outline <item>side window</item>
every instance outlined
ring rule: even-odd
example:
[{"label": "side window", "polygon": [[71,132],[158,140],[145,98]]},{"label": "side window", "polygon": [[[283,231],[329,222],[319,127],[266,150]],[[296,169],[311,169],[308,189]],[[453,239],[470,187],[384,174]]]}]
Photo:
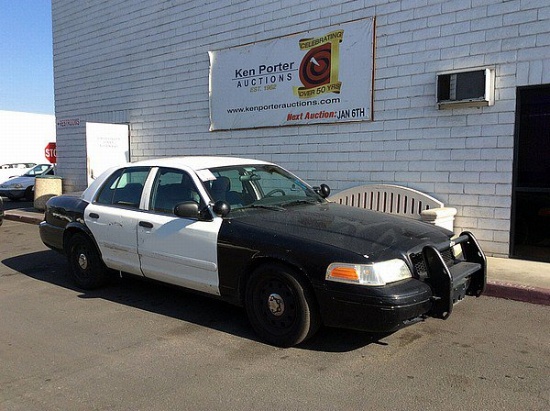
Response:
[{"label": "side window", "polygon": [[155,182],[153,186],[151,202],[151,209],[157,212],[173,214],[175,206],[180,203],[188,201],[194,201],[200,204],[200,196],[196,187],[191,177],[185,172],[180,170],[165,168],[161,168],[158,173]]},{"label": "side window", "polygon": [[137,167],[119,170],[111,175],[104,185],[95,201],[96,203],[108,205],[114,205],[132,208],[139,208],[142,191],[150,169],[147,167]]},{"label": "side window", "polygon": [[49,167],[48,165],[40,165],[36,166],[27,172],[27,175],[30,176],[36,176],[40,175],[46,171]]}]

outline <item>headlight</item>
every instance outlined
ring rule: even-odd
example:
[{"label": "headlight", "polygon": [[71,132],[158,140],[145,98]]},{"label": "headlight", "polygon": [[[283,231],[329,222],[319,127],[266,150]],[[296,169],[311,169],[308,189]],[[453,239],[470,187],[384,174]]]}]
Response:
[{"label": "headlight", "polygon": [[19,183],[14,183],[16,184],[8,184],[7,187],[11,189],[19,189],[23,188],[23,185]]},{"label": "headlight", "polygon": [[328,267],[326,273],[326,280],[354,284],[370,286],[380,286],[408,278],[412,277],[411,271],[403,260],[399,259],[395,259],[386,261],[369,264],[332,263]]}]

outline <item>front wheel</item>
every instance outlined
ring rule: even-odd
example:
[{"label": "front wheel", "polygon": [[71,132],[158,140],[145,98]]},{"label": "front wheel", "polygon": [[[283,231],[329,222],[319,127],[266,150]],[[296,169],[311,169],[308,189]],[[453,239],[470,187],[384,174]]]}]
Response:
[{"label": "front wheel", "polygon": [[107,271],[93,242],[85,234],[77,233],[70,238],[68,245],[68,260],[71,270],[73,278],[78,287],[87,290],[97,288],[104,285],[107,280]]},{"label": "front wheel", "polygon": [[28,201],[33,201],[34,199],[34,186],[31,186],[27,187],[24,194],[24,198]]},{"label": "front wheel", "polygon": [[320,326],[320,318],[314,297],[308,285],[291,270],[286,267],[276,264],[267,264],[256,269],[249,279],[246,290],[245,303],[248,316],[252,326],[258,335],[269,343],[277,346],[286,347],[297,345],[313,335]]}]

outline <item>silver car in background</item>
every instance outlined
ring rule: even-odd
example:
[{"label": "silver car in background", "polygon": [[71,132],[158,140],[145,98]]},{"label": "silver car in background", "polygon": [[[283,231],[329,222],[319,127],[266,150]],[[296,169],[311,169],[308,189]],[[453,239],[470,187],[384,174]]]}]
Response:
[{"label": "silver car in background", "polygon": [[0,196],[8,197],[11,201],[16,200],[25,199],[31,202],[34,198],[34,191],[35,177],[49,175],[54,175],[54,168],[52,164],[38,164],[19,177],[15,177],[1,183],[0,186]]}]

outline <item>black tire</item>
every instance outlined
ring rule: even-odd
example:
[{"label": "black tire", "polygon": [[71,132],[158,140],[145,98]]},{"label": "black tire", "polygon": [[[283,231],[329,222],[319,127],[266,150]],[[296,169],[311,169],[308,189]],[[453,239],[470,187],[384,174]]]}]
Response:
[{"label": "black tire", "polygon": [[68,260],[71,270],[73,278],[78,287],[88,290],[97,288],[106,284],[107,280],[107,269],[103,263],[97,250],[93,242],[84,234],[80,233],[76,233],[69,239],[68,246]]},{"label": "black tire", "polygon": [[270,344],[282,347],[288,347],[296,345],[311,337],[318,329],[320,324],[320,318],[314,297],[308,285],[290,269],[278,264],[265,264],[256,269],[248,280],[245,297],[245,303],[247,314],[253,328],[260,337]]},{"label": "black tire", "polygon": [[34,201],[34,194],[33,187],[35,186],[30,186],[25,190],[24,197],[27,201]]}]

